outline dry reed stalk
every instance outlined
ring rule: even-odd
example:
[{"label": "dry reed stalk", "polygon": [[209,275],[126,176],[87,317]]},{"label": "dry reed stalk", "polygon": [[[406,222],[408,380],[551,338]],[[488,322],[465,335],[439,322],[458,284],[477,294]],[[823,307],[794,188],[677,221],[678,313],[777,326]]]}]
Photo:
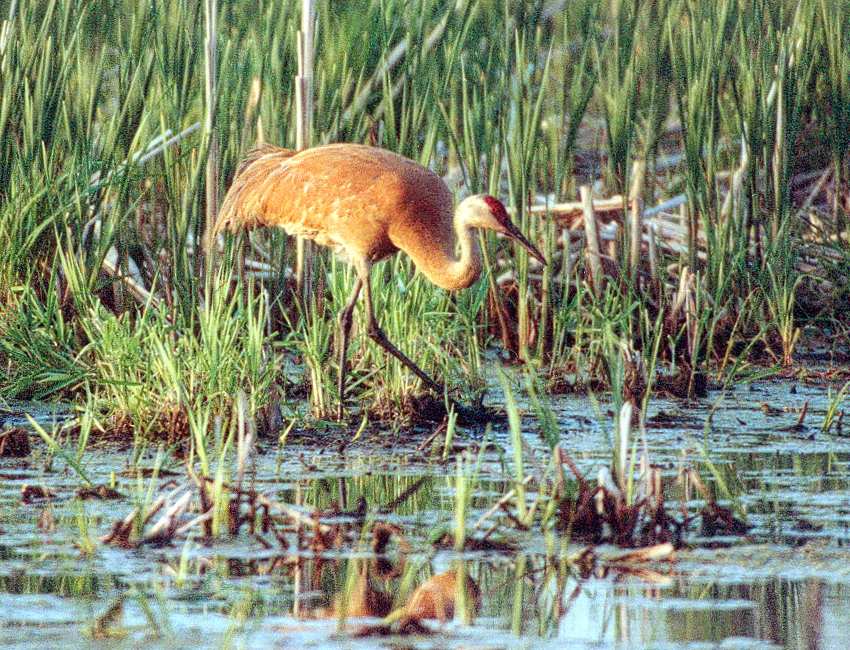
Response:
[{"label": "dry reed stalk", "polygon": [[[296,103],[296,149],[300,151],[309,147],[311,142],[313,99],[313,69],[314,63],[313,50],[315,14],[315,6],[313,0],[302,0],[301,30],[297,33],[298,74],[295,79]],[[309,303],[313,283],[312,272],[314,261],[314,251],[311,241],[298,236],[296,246],[296,287],[305,306]]]},{"label": "dry reed stalk", "polygon": [[[686,194],[679,194],[656,205],[651,208],[647,208],[643,213],[644,217],[654,216],[658,214],[668,212],[673,209],[681,206],[687,203],[687,198]],[[682,227],[685,228],[684,224]]]},{"label": "dry reed stalk", "polygon": [[245,128],[249,130],[252,124],[256,124],[256,136],[255,140],[257,145],[265,144],[264,131],[260,111],[260,103],[262,96],[262,83],[260,77],[255,77],[252,81],[251,87],[244,114]]},{"label": "dry reed stalk", "polygon": [[255,451],[256,429],[254,421],[249,415],[247,397],[244,391],[240,389],[238,393],[238,423],[237,446],[237,462],[236,485],[238,490],[242,491],[242,485],[245,472],[248,461],[252,458]]},{"label": "dry reed stalk", "polygon": [[18,0],[12,0],[9,10],[8,18],[0,23],[0,57],[4,57],[11,32],[16,17]]},{"label": "dry reed stalk", "polygon": [[696,261],[698,229],[695,219],[691,219],[688,210],[687,202],[683,202],[679,207],[680,225],[685,229],[686,235],[686,250],[688,258],[688,265],[691,269],[696,267]]},{"label": "dry reed stalk", "polygon": [[593,204],[592,191],[590,187],[584,184],[580,188],[580,194],[582,201],[584,220],[584,226],[587,243],[587,252],[591,273],[591,277],[594,291],[598,296],[601,291],[602,271],[598,233]]},{"label": "dry reed stalk", "polygon": [[[90,178],[90,183],[87,189],[88,193],[92,193],[101,187],[109,183],[115,175],[124,171],[130,164],[141,166],[145,164],[150,160],[160,155],[167,149],[189,136],[201,127],[201,122],[195,122],[175,136],[170,128],[153,139],[142,152],[138,152],[129,158],[124,160],[118,167],[102,176],[101,170],[93,173]],[[93,219],[90,223],[92,223],[97,219]]]},{"label": "dry reed stalk", "polygon": [[637,160],[633,162],[632,177],[632,184],[629,198],[630,206],[630,248],[629,259],[632,281],[636,281],[640,262],[642,231],[642,220],[643,202],[642,198],[644,187],[646,163],[642,160]]},{"label": "dry reed stalk", "polygon": [[188,509],[192,500],[193,494],[192,490],[188,490],[172,503],[154,524],[148,532],[143,535],[140,544],[153,544],[169,542],[174,536],[179,526],[179,519]]},{"label": "dry reed stalk", "polygon": [[[784,108],[785,101],[784,96],[784,80],[780,78],[777,86],[773,86],[778,89],[778,96],[776,102],[776,120],[775,131],[777,135],[775,141],[772,162],[774,200],[777,206],[780,204],[780,197],[782,190],[782,171],[786,158],[784,148],[784,135],[779,135],[785,133],[785,126],[786,118]],[[779,225],[778,215],[774,214],[774,218],[771,221],[771,238],[773,242],[777,239],[779,232]]]},{"label": "dry reed stalk", "polygon": [[569,283],[572,274],[573,256],[570,244],[570,237],[569,230],[565,228],[562,231],[561,237],[563,242],[562,269],[562,280],[565,286]]},{"label": "dry reed stalk", "polygon": [[205,182],[206,190],[206,205],[203,247],[206,255],[208,268],[212,261],[213,237],[213,229],[218,213],[219,189],[219,147],[218,136],[215,129],[216,115],[217,89],[217,0],[205,0],[205,11],[206,38],[205,43],[205,109],[204,134],[208,141]]}]

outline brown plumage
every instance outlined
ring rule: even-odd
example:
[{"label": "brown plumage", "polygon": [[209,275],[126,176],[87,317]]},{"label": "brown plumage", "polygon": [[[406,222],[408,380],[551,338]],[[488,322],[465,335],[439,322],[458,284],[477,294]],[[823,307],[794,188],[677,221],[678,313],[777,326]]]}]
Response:
[{"label": "brown plumage", "polygon": [[453,212],[452,194],[438,175],[415,162],[387,150],[356,144],[341,143],[316,147],[299,152],[268,145],[253,150],[243,160],[222,205],[215,231],[260,227],[282,227],[288,234],[306,237],[328,247],[355,267],[358,276],[352,296],[340,315],[340,417],[343,403],[346,352],[353,310],[361,289],[365,285],[370,336],[438,393],[442,388],[388,341],[376,322],[372,306],[369,272],[371,265],[401,250],[409,255],[420,272],[440,287],[451,290],[469,287],[481,272],[481,255],[474,228],[493,229],[519,241],[532,255],[545,263],[542,255],[511,222],[502,204],[494,197],[479,195],[466,198]]}]

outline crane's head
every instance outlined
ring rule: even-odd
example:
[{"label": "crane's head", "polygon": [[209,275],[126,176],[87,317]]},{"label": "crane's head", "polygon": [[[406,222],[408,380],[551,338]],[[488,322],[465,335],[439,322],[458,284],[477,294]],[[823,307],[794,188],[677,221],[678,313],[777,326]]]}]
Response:
[{"label": "crane's head", "polygon": [[465,223],[470,227],[493,230],[515,240],[528,250],[531,255],[546,266],[546,259],[536,246],[532,244],[512,222],[502,202],[492,196],[481,194],[468,197],[462,203],[466,214]]}]

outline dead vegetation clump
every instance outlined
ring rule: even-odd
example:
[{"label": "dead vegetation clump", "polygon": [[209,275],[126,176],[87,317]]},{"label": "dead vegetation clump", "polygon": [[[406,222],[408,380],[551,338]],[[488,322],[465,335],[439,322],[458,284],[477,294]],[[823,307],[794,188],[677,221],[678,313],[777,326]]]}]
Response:
[{"label": "dead vegetation clump", "polygon": [[685,535],[696,517],[688,514],[687,498],[692,485],[707,503],[698,515],[701,522],[700,534],[704,537],[723,535],[746,535],[750,528],[730,510],[718,504],[693,468],[683,469],[676,481],[683,486],[679,517],[669,511],[660,469],[644,462],[635,497],[630,500],[606,470],[601,471],[597,485],[591,485],[568,455],[559,449],[562,461],[570,470],[575,478],[577,487],[574,493],[563,497],[558,504],[557,527],[576,541],[593,545],[610,544],[626,548],[643,548],[671,543],[675,549],[686,545]]}]

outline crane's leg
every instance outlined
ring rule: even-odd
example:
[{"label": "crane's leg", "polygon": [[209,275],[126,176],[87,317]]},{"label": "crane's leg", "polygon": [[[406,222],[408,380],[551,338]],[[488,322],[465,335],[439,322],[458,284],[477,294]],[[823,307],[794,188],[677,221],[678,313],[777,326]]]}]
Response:
[{"label": "crane's leg", "polygon": [[368,317],[369,321],[368,326],[368,335],[387,352],[395,357],[405,366],[418,377],[422,380],[425,385],[438,394],[443,394],[443,387],[438,384],[403,353],[389,340],[381,329],[374,314],[372,299],[370,276],[368,272],[364,275],[360,275],[365,285],[365,294]]},{"label": "crane's leg", "polygon": [[338,406],[337,416],[340,421],[343,417],[345,392],[345,384],[347,369],[347,349],[349,344],[351,328],[353,323],[353,312],[363,284],[362,278],[358,277],[348,301],[339,315],[339,345]]}]

